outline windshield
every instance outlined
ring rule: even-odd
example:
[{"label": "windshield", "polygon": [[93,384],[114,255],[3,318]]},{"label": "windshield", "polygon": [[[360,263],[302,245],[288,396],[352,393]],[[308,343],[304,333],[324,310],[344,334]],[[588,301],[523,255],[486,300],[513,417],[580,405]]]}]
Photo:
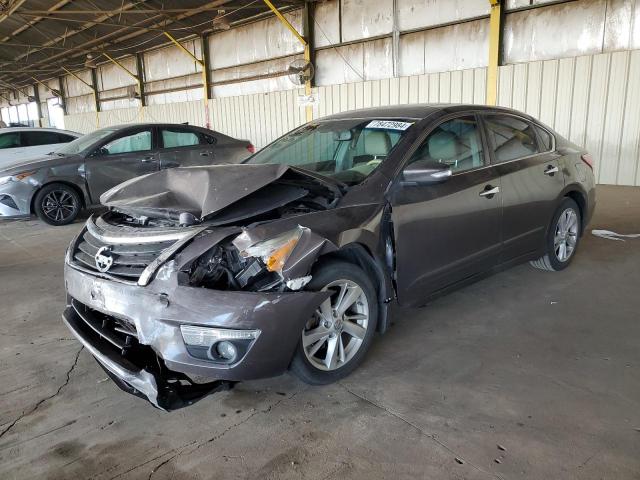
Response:
[{"label": "windshield", "polygon": [[108,128],[104,128],[80,137],[73,141],[66,144],[54,152],[57,154],[68,155],[72,155],[80,153],[84,151],[96,142],[114,133],[118,129]]},{"label": "windshield", "polygon": [[385,159],[414,122],[414,120],[351,119],[347,120],[321,121],[304,125],[275,141],[248,159],[245,163],[252,164],[281,164],[299,167],[342,182],[348,185],[353,185],[361,182],[374,171],[377,166]]}]

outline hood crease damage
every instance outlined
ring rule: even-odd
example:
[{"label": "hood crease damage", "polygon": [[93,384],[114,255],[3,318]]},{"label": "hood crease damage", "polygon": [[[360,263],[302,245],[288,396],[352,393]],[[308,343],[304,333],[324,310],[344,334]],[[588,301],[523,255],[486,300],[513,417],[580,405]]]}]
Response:
[{"label": "hood crease damage", "polygon": [[[225,225],[255,219],[280,209],[299,211],[324,210],[333,208],[342,195],[341,185],[329,179],[298,168],[275,164],[259,165],[223,165],[174,168],[132,179],[104,193],[101,197],[101,203],[113,210],[136,217],[163,219],[186,226],[204,222],[212,226]],[[279,212],[281,217],[288,212]]]}]

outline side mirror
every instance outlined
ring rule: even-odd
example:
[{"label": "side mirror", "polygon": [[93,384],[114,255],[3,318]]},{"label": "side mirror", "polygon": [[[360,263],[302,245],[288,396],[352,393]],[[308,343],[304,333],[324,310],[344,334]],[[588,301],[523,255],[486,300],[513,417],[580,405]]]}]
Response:
[{"label": "side mirror", "polygon": [[100,147],[93,151],[93,153],[89,156],[94,157],[108,155],[109,153],[109,151],[105,148]]},{"label": "side mirror", "polygon": [[402,185],[425,185],[441,183],[447,180],[452,174],[451,168],[447,165],[442,163],[431,161],[417,161],[408,165],[402,172]]}]

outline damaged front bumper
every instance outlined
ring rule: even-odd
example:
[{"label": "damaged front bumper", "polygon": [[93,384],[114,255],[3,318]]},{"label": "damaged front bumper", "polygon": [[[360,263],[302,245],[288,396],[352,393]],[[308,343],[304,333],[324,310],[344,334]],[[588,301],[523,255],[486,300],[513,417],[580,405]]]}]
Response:
[{"label": "damaged front bumper", "polygon": [[[67,263],[65,267],[65,282],[68,295],[68,304],[63,320],[78,339],[91,353],[118,385],[126,391],[145,398],[158,408],[170,410],[186,406],[211,393],[227,388],[235,382],[279,375],[287,369],[299,340],[304,325],[317,307],[327,296],[328,292],[262,292],[220,291],[179,285],[176,271],[169,275],[159,275],[147,286],[117,281],[84,272]],[[186,325],[221,329],[256,330],[261,332],[235,362],[228,364],[197,356],[185,343],[180,327]],[[208,383],[194,383],[194,377],[209,379]]]}]

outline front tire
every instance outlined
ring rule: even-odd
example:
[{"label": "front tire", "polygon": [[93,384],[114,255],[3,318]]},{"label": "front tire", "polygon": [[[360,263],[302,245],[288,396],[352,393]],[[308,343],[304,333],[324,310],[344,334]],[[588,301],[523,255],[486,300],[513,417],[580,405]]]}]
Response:
[{"label": "front tire", "polygon": [[43,187],[37,193],[34,199],[34,210],[36,214],[41,220],[50,225],[59,226],[71,223],[76,219],[81,210],[82,203],[79,194],[71,187],[61,183],[53,183]]},{"label": "front tire", "polygon": [[559,271],[564,269],[569,266],[574,256],[577,249],[581,234],[581,217],[580,210],[576,202],[570,198],[565,198],[556,212],[552,221],[546,240],[546,251],[545,255],[536,260],[530,262],[532,266],[541,270],[554,271]]},{"label": "front tire", "polygon": [[296,352],[290,366],[291,371],[307,384],[319,385],[333,383],[349,375],[362,361],[372,341],[376,328],[378,316],[378,305],[376,291],[371,280],[363,270],[355,265],[339,261],[332,261],[323,265],[317,270],[307,288],[309,290],[332,292],[331,296],[322,303],[303,328]]}]

